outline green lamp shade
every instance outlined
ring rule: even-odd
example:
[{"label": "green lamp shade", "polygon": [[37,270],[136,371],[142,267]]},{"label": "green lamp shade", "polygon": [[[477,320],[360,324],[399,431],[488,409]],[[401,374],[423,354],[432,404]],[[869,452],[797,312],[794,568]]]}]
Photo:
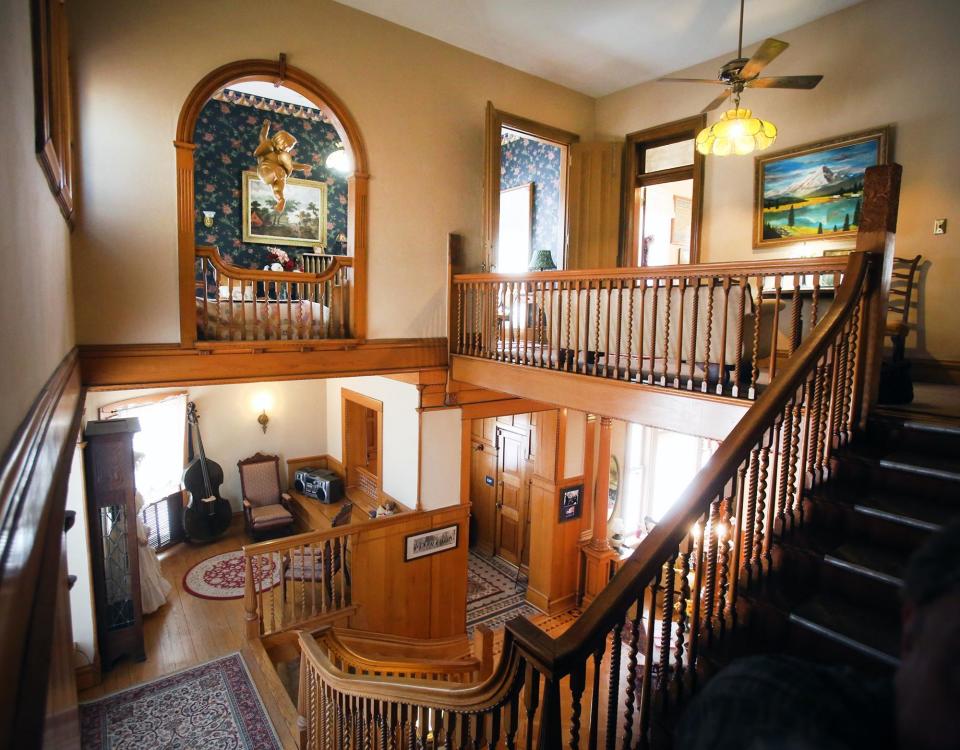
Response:
[{"label": "green lamp shade", "polygon": [[544,249],[536,251],[530,264],[529,269],[533,271],[537,271],[556,270],[556,266],[553,260],[552,254],[549,250]]}]

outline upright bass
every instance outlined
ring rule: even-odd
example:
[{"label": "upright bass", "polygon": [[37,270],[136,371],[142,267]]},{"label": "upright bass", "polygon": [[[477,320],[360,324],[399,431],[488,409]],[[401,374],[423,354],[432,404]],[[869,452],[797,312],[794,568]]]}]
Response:
[{"label": "upright bass", "polygon": [[184,470],[182,482],[190,494],[190,502],[184,510],[183,523],[186,536],[190,541],[201,542],[212,541],[222,535],[228,528],[232,517],[232,511],[229,501],[220,495],[220,487],[224,478],[222,467],[214,461],[206,458],[199,427],[199,419],[196,407],[192,401],[187,404],[188,421],[193,426],[197,445],[197,455]]}]

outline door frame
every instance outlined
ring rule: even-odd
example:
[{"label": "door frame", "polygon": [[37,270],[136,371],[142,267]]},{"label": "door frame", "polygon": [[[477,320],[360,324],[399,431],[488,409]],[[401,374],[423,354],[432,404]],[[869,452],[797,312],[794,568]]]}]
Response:
[{"label": "door frame", "polygon": [[565,155],[560,174],[560,188],[561,198],[559,210],[560,216],[562,261],[565,268],[569,237],[569,146],[580,141],[580,135],[533,120],[496,109],[490,100],[486,106],[486,119],[484,153],[483,230],[483,250],[482,271],[490,271],[496,262],[499,228],[500,167],[502,150],[500,134],[503,127],[518,131],[526,136],[562,147]]},{"label": "door frame", "polygon": [[626,134],[622,179],[620,252],[618,265],[622,267],[639,267],[640,246],[637,237],[637,227],[639,208],[637,197],[637,188],[683,179],[693,179],[689,264],[700,263],[700,254],[705,158],[695,147],[692,165],[649,173],[641,173],[642,153],[645,148],[665,145],[688,139],[693,139],[706,124],[706,114],[702,113],[697,115]]},{"label": "door frame", "polygon": [[348,402],[376,412],[377,450],[377,501],[379,502],[383,493],[383,402],[347,388],[341,388],[341,452],[345,483],[349,488],[349,460],[347,447],[348,417]]},{"label": "door frame", "polygon": [[520,480],[520,499],[517,522],[519,543],[516,563],[518,567],[523,568],[523,555],[526,544],[526,524],[529,511],[530,493],[529,461],[531,450],[531,440],[532,430],[528,427],[515,427],[497,423],[495,430],[495,463],[496,469],[495,484],[494,529],[493,554],[504,559],[499,553],[500,526],[498,520],[498,515],[501,511],[502,503],[498,502],[502,494],[501,468],[500,464],[501,450],[500,440],[502,432],[510,433],[525,443]]}]

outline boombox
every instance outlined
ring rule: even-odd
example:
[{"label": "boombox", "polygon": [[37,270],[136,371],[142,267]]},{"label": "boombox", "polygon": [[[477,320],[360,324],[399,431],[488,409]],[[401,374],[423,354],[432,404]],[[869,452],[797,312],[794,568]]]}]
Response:
[{"label": "boombox", "polygon": [[343,497],[343,486],[341,478],[332,471],[307,467],[295,472],[294,483],[295,490],[305,495],[316,499],[323,503],[335,503]]}]

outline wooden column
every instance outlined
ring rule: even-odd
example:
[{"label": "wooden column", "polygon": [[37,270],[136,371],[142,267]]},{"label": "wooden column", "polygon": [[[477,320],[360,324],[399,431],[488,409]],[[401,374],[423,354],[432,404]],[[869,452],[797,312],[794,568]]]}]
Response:
[{"label": "wooden column", "polygon": [[[586,449],[584,460],[585,485],[589,487],[592,494],[592,503],[593,519],[591,540],[581,545],[585,559],[582,606],[587,606],[592,600],[607,584],[611,576],[613,563],[618,557],[618,553],[609,546],[607,524],[607,500],[608,496],[612,430],[612,419],[605,417],[600,417],[599,442],[595,473],[592,469],[594,448],[593,433],[588,422]],[[596,418],[591,416],[588,420]]]}]

